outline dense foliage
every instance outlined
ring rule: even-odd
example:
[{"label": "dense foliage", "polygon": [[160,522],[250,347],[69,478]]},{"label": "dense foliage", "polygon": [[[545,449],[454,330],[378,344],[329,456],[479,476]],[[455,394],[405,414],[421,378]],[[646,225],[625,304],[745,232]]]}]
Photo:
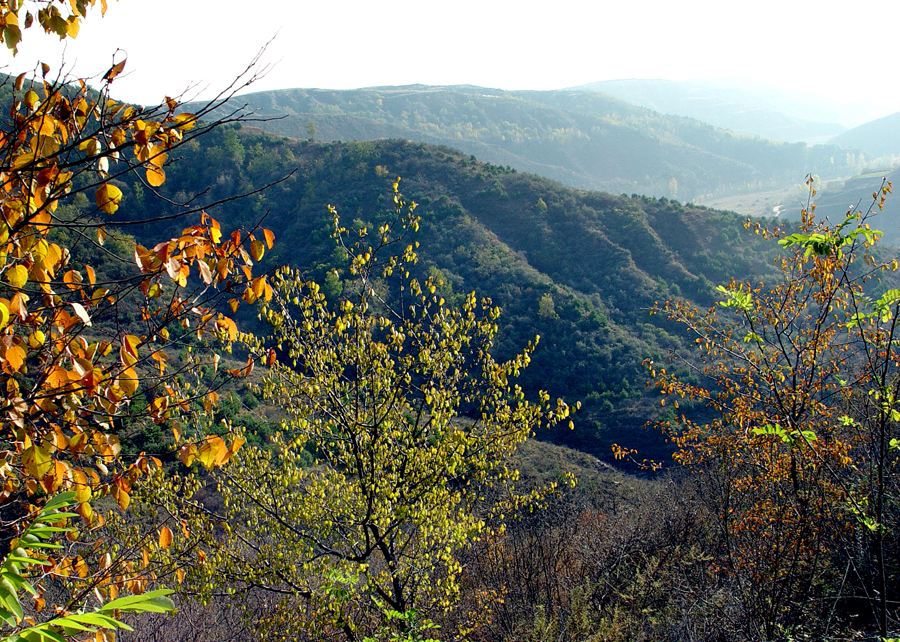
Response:
[{"label": "dense foliage", "polygon": [[897,260],[879,261],[870,252],[882,233],[869,226],[892,188],[886,183],[867,212],[853,212],[835,226],[816,220],[813,206],[804,211],[800,230],[792,234],[760,228],[762,235],[776,238],[787,251],[781,262],[782,277],[765,286],[737,280],[719,288],[724,300],[706,312],[676,301],[665,311],[696,334],[699,351],[693,361],[705,376],[700,382],[688,382],[653,364],[649,366],[662,393],[672,400],[699,400],[714,412],[711,421],[697,421],[684,413],[664,426],[679,448],[675,458],[696,469],[705,483],[705,496],[721,526],[721,562],[739,586],[741,607],[767,640],[790,628],[828,637],[833,621],[819,622],[821,602],[831,602],[837,614],[851,613],[886,636],[897,624],[895,589],[900,579],[896,525],[898,505],[898,395],[900,376],[895,333],[900,315],[900,289],[887,289],[872,295],[868,284],[882,272],[897,271]]},{"label": "dense foliage", "polygon": [[[212,553],[203,572],[207,587],[254,588],[279,600],[267,623],[260,623],[269,639],[364,639],[423,631],[458,602],[462,555],[480,540],[501,535],[508,517],[539,502],[552,487],[518,493],[512,455],[534,432],[567,419],[571,408],[539,390],[536,402],[529,402],[515,378],[528,366],[538,338],[509,360],[497,361],[492,355],[499,311],[470,292],[458,307],[447,304],[434,277],[421,282],[409,273],[416,261],[415,242],[406,234],[419,225],[414,203],[406,204],[395,191],[396,212],[374,228],[346,228],[335,218],[335,237],[345,254],[350,274],[342,296],[327,296],[317,283],[305,280],[296,269],[280,268],[273,277],[275,296],[260,312],[272,329],[268,339],[248,338],[249,348],[258,353],[273,345],[272,365],[258,385],[263,399],[285,410],[280,429],[263,448],[245,447],[230,467],[214,475],[223,504],[212,525],[224,519],[227,533],[210,538]],[[389,289],[404,295],[401,306],[385,303]],[[399,256],[384,256],[394,245]],[[459,635],[448,629],[440,637]]]},{"label": "dense foliage", "polygon": [[[134,485],[163,467],[159,457],[146,453],[123,457],[118,430],[130,421],[172,422],[209,389],[186,382],[181,368],[195,368],[214,355],[176,361],[168,347],[190,336],[214,336],[229,342],[238,334],[234,320],[216,308],[216,295],[224,289],[234,296],[265,290],[265,277],[253,277],[252,240],[238,231],[226,236],[215,219],[203,212],[196,223],[146,249],[107,231],[124,200],[118,179],[130,174],[153,189],[165,183],[168,154],[222,122],[198,123],[203,114],[176,113],[178,102],[169,98],[160,106],[141,109],[112,100],[109,88],[126,66],[120,58],[107,70],[95,91],[82,80],[67,86],[55,78],[47,64],[38,65],[34,76],[4,77],[3,94],[7,101],[0,137],[0,364],[3,374],[0,441],[0,632],[4,639],[40,642],[93,634],[95,640],[112,640],[116,629],[128,629],[118,613],[171,611],[170,591],[146,592],[156,579],[147,559],[150,549],[169,545],[172,531],[161,531],[158,545],[152,540],[153,522],[143,524],[146,533],[126,546],[96,537],[81,538],[70,520],[80,517],[83,528],[94,530],[129,507]],[[95,0],[68,3],[48,1],[0,3],[0,27],[6,47],[14,53],[25,29],[34,26],[63,38],[76,36]],[[225,462],[239,444],[200,439],[189,447],[212,450],[219,465]]]}]

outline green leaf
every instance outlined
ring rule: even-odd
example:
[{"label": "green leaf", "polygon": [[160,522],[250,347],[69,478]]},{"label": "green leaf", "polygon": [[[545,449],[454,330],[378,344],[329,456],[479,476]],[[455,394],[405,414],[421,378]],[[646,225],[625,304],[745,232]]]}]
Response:
[{"label": "green leaf", "polygon": [[76,493],[73,491],[65,491],[67,492],[62,492],[56,495],[47,502],[44,507],[43,512],[55,510],[76,504]]},{"label": "green leaf", "polygon": [[92,613],[73,614],[65,618],[81,624],[86,624],[103,628],[114,629],[121,629],[132,630],[126,624],[112,617],[99,612],[90,612]]},{"label": "green leaf", "polygon": [[78,517],[78,513],[64,512],[54,512],[47,514],[43,514],[34,520],[35,523],[45,523],[50,522],[50,523]]},{"label": "green leaf", "polygon": [[162,613],[171,612],[175,607],[174,603],[167,596],[175,592],[170,589],[161,589],[138,595],[134,595],[114,600],[102,606],[98,611],[103,612],[118,610],[126,612],[153,612]]},{"label": "green leaf", "polygon": [[21,605],[15,592],[10,593],[0,593],[0,601],[6,609],[14,615],[15,615],[17,621],[19,621],[25,616]]}]

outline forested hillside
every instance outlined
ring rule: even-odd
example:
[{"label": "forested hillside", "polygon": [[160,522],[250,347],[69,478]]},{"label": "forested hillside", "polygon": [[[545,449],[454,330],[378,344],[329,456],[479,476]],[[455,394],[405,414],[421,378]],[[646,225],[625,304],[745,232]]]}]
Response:
[{"label": "forested hillside", "polygon": [[485,160],[553,178],[571,186],[620,193],[637,193],[676,198],[686,202],[704,196],[757,190],[791,184],[809,172],[830,178],[857,174],[862,157],[833,146],[777,143],[737,135],[690,118],[660,114],[596,92],[575,90],[514,92],[467,86],[438,87],[416,86],[349,90],[292,89],[244,95],[231,102],[230,107],[245,105],[260,118],[272,118],[258,125],[271,132],[292,137],[325,141],[397,138],[447,145]]},{"label": "forested hillside", "polygon": [[[609,459],[611,441],[652,442],[656,453],[660,437],[640,429],[649,417],[641,361],[683,346],[684,336],[649,311],[655,302],[680,295],[705,306],[711,302],[713,288],[733,273],[763,275],[769,268],[769,248],[744,229],[738,216],[647,197],[622,197],[570,189],[549,180],[484,163],[449,149],[408,142],[324,143],[291,141],[227,128],[207,136],[203,148],[185,146],[172,161],[173,170],[163,192],[184,203],[199,191],[209,200],[251,190],[286,176],[262,195],[223,204],[217,211],[222,224],[251,226],[259,220],[278,232],[279,242],[267,262],[296,264],[336,295],[345,276],[332,270],[342,262],[330,237],[332,222],[325,205],[333,203],[346,220],[378,221],[388,207],[390,177],[400,176],[403,193],[420,203],[423,220],[419,235],[422,272],[440,276],[459,300],[470,290],[492,297],[502,308],[500,350],[509,355],[539,333],[542,340],[524,380],[531,389],[546,386],[552,394],[584,401],[585,409],[575,417],[575,433],[557,432],[550,436]],[[172,208],[135,182],[122,187],[135,195],[135,217]],[[130,230],[141,236],[159,233],[158,226]]]}]

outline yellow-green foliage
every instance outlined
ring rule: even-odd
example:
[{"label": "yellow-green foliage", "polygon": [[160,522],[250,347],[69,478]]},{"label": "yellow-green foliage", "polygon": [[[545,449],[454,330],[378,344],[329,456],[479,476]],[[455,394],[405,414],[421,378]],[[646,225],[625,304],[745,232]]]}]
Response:
[{"label": "yellow-green foliage", "polygon": [[[541,497],[539,492],[520,497],[511,490],[518,473],[507,464],[511,454],[539,428],[567,418],[570,407],[542,392],[533,403],[513,381],[528,364],[537,340],[508,362],[498,362],[491,356],[500,311],[471,292],[459,309],[448,307],[430,278],[421,283],[412,276],[416,245],[404,239],[419,224],[414,205],[403,201],[394,184],[398,234],[386,222],[372,235],[364,228],[348,231],[335,216],[335,238],[348,253],[348,278],[340,301],[329,301],[318,284],[304,280],[297,269],[281,268],[271,281],[276,295],[261,313],[272,327],[271,343],[281,357],[265,377],[261,392],[290,415],[267,448],[244,448],[220,480],[232,537],[220,559],[245,582],[281,592],[283,611],[272,619],[286,635],[309,629],[350,637],[381,634],[393,626],[407,634],[412,620],[430,627],[430,620],[453,605],[461,569],[459,554],[475,541],[503,528],[504,516]],[[381,263],[379,256],[396,243],[403,251]],[[250,350],[263,351],[266,343],[248,339]]]}]

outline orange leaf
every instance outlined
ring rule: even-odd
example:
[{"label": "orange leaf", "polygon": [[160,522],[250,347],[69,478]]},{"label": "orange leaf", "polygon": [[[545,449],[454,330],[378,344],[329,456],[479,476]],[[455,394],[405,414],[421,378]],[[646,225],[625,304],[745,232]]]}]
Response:
[{"label": "orange leaf", "polygon": [[114,498],[122,510],[127,510],[130,503],[130,496],[126,484],[122,478],[119,478],[114,481],[111,491]]},{"label": "orange leaf", "polygon": [[228,456],[229,458],[235,454],[246,442],[246,439],[240,436],[236,436],[229,447],[228,452]]},{"label": "orange leaf", "polygon": [[197,458],[197,447],[193,444],[185,444],[179,449],[178,458],[185,466],[190,467]]},{"label": "orange leaf", "polygon": [[5,359],[10,369],[14,372],[18,372],[23,365],[26,357],[26,351],[20,346],[15,345],[8,347],[5,353]]},{"label": "orange leaf", "polygon": [[159,530],[159,546],[164,549],[169,547],[172,543],[173,539],[173,535],[171,530],[168,527],[164,526]]},{"label": "orange leaf", "polygon": [[[122,61],[113,65],[103,76],[103,81],[110,82],[121,73],[124,69],[127,60],[122,60]],[[104,8],[103,12],[105,13],[105,2],[103,2]]]},{"label": "orange leaf", "polygon": [[126,396],[131,397],[135,394],[139,382],[137,372],[132,368],[127,368],[117,380],[119,386]]}]

